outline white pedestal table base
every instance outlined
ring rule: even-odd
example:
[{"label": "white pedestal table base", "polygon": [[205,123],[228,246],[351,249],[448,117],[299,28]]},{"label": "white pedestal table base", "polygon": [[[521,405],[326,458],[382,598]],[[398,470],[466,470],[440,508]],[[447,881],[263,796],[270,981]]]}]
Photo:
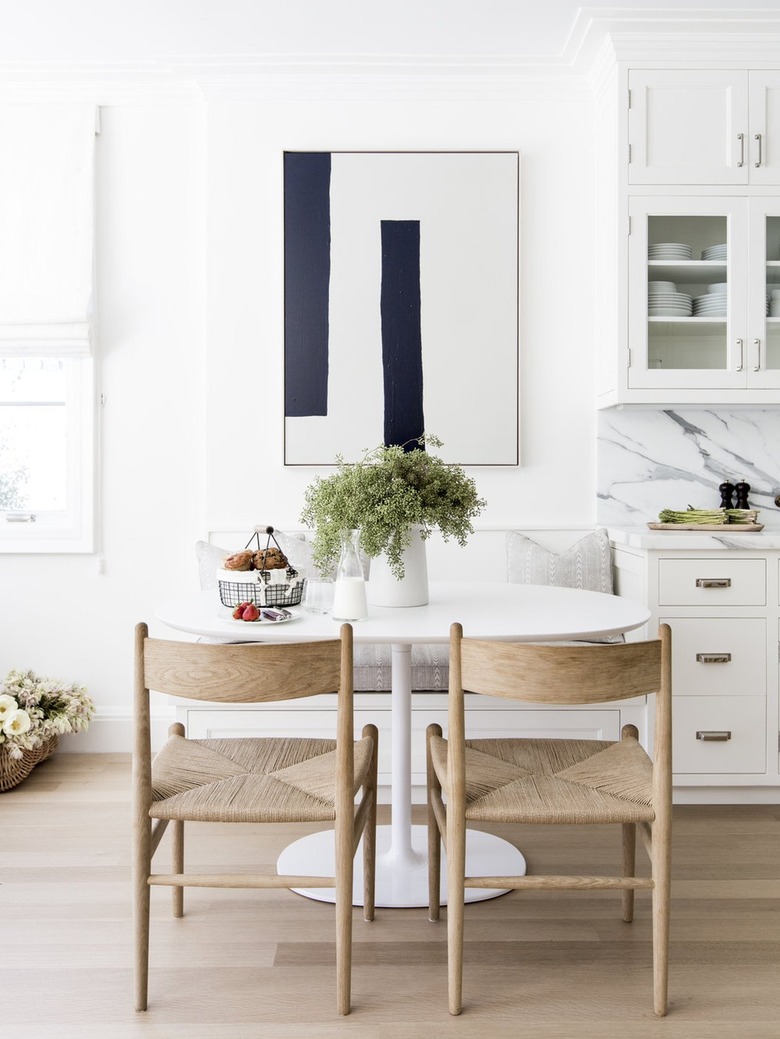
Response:
[{"label": "white pedestal table base", "polygon": [[[428,905],[427,849],[427,827],[414,825],[411,829],[411,852],[396,853],[391,848],[391,826],[379,826],[377,830],[377,862],[375,904],[378,908],[423,907]],[[525,875],[526,863],[521,852],[510,843],[494,835],[475,830],[467,830],[466,859],[466,874],[473,876]],[[335,872],[334,831],[325,830],[300,838],[283,851],[277,862],[277,872],[281,875],[333,876]],[[353,904],[363,906],[363,863],[361,846],[356,853],[353,881]],[[505,893],[508,889],[467,888],[464,896],[467,902],[491,899]],[[295,888],[297,893],[318,901],[335,902],[335,889],[322,888]],[[441,903],[446,906],[446,856],[442,853]]]}]

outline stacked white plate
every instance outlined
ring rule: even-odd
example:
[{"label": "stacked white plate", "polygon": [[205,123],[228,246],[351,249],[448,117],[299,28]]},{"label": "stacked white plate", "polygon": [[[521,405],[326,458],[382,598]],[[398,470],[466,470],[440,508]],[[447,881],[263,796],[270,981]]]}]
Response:
[{"label": "stacked white plate", "polygon": [[648,316],[653,317],[663,316],[682,317],[692,316],[692,298],[688,294],[677,292],[674,283],[666,282],[649,282],[648,287]]},{"label": "stacked white plate", "polygon": [[727,244],[726,243],[706,248],[701,252],[701,259],[705,261],[716,261],[725,262],[727,259]]},{"label": "stacked white plate", "polygon": [[693,300],[693,312],[695,316],[710,317],[723,317],[727,315],[727,283],[716,283],[708,286],[708,291],[706,295],[698,297]]},{"label": "stacked white plate", "polygon": [[648,258],[651,260],[665,260],[669,261],[690,260],[692,257],[692,246],[681,243],[657,243],[649,245]]},{"label": "stacked white plate", "polygon": [[780,317],[780,289],[771,289],[771,299],[768,299],[768,310],[767,312],[768,316],[776,317]]}]

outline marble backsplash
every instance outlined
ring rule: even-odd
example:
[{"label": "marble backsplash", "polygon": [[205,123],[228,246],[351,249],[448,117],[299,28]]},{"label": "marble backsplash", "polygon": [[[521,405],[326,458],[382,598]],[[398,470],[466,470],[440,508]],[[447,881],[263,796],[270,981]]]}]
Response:
[{"label": "marble backsplash", "polygon": [[720,503],[719,483],[746,480],[750,485],[749,506],[762,510],[758,520],[770,528],[780,528],[780,512],[773,500],[780,491],[780,409],[723,410],[686,408],[677,410],[613,409],[599,412],[597,438],[598,523],[606,526],[635,527],[657,519],[660,509],[717,508]]}]

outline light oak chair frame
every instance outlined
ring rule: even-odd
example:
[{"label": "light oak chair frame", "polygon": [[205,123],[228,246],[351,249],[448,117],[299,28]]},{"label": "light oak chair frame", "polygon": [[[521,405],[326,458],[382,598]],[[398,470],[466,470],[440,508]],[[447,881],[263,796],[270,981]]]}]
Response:
[{"label": "light oak chair frame", "polygon": [[[147,624],[139,623],[135,630],[135,747],[133,762],[133,874],[135,933],[135,1006],[138,1011],[147,1010],[151,887],[160,885],[173,887],[173,916],[183,916],[183,889],[188,886],[230,888],[336,888],[337,1009],[340,1014],[350,1013],[353,898],[353,861],[359,842],[363,836],[364,876],[364,919],[374,919],[378,731],[372,724],[362,728],[363,741],[369,741],[360,796],[356,804],[353,717],[353,641],[351,625],[343,624],[339,639],[289,644],[217,644],[187,643],[149,638]],[[184,872],[184,818],[155,818],[154,772],[150,733],[150,690],[176,697],[222,703],[258,703],[305,697],[325,692],[338,692],[335,750],[335,877]],[[152,873],[152,859],[169,822],[173,823],[171,873]],[[296,814],[294,805],[289,818],[274,818],[274,823],[307,821],[305,806]],[[168,731],[172,738],[184,736],[184,727],[176,722]],[[258,818],[241,821],[266,821],[261,810]]]},{"label": "light oak chair frame", "polygon": [[[657,640],[613,645],[540,645],[466,639],[460,624],[451,625],[448,736],[445,748],[439,724],[427,728],[429,883],[429,918],[435,922],[440,916],[441,841],[447,853],[448,988],[450,1013],[458,1015],[462,1008],[464,888],[577,890],[616,889],[622,890],[622,919],[633,921],[635,890],[648,889],[652,892],[653,988],[655,1013],[663,1017],[667,1013],[672,809],[671,725],[671,629],[662,623]],[[655,692],[655,723],[649,820],[622,821],[622,876],[579,875],[465,876],[466,823],[468,818],[469,780],[465,726],[464,691],[542,704],[583,704],[609,702]],[[495,822],[538,822],[597,823],[605,820],[595,818],[527,818],[520,804],[494,816]],[[652,865],[650,877],[635,876],[636,828],[640,831]],[[620,736],[634,757],[646,754],[637,743],[638,733],[634,725],[625,725]],[[433,760],[437,745],[439,749],[438,773]],[[447,765],[440,763],[443,747]]]}]

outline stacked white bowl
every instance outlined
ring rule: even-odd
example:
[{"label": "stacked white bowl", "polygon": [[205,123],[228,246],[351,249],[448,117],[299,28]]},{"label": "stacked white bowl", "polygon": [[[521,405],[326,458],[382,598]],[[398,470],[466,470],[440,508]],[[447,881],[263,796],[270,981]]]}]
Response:
[{"label": "stacked white bowl", "polygon": [[769,301],[769,306],[768,315],[772,317],[780,317],[780,289],[771,289],[771,297]]},{"label": "stacked white bowl", "polygon": [[702,261],[714,261],[725,262],[727,259],[727,243],[723,243],[715,246],[708,247],[702,250],[701,257]]},{"label": "stacked white bowl", "polygon": [[692,259],[692,247],[683,243],[655,243],[649,245],[648,252],[648,258],[651,260],[665,260],[669,261],[688,260]]},{"label": "stacked white bowl", "polygon": [[648,285],[648,316],[653,317],[663,316],[680,317],[687,317],[692,315],[692,299],[690,295],[678,292],[675,283],[662,281],[651,281]]},{"label": "stacked white bowl", "polygon": [[727,315],[727,292],[728,286],[726,282],[710,284],[706,295],[696,297],[693,301],[693,312],[695,316],[710,317],[722,317]]}]

